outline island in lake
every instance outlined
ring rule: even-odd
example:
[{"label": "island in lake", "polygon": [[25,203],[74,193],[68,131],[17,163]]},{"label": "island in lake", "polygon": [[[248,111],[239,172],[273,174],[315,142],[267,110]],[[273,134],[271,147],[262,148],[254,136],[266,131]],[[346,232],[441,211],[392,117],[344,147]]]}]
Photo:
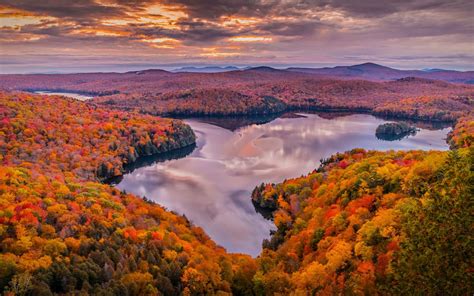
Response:
[{"label": "island in lake", "polygon": [[418,130],[417,128],[406,123],[402,122],[390,122],[379,125],[376,130],[376,138],[389,141],[399,140],[405,137],[416,134]]}]

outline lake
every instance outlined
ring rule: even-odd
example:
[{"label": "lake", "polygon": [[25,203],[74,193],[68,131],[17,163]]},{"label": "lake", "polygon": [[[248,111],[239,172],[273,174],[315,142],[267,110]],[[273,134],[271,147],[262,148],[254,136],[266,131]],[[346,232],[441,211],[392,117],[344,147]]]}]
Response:
[{"label": "lake", "polygon": [[326,158],[336,152],[341,152],[356,148],[383,150],[395,149],[400,150],[418,149],[429,150],[447,150],[446,137],[451,128],[422,125],[416,135],[393,141],[384,141],[376,138],[375,131],[378,125],[388,121],[372,116],[359,114],[342,116],[323,114],[302,114],[303,116],[286,116],[258,124],[252,124],[239,127],[238,120],[233,118],[229,124],[223,118],[210,122],[200,119],[191,119],[185,120],[194,130],[197,136],[196,148],[173,155],[167,160],[163,158],[142,163],[143,167],[137,168],[123,176],[116,186],[121,189],[140,196],[145,196],[169,209],[185,215],[195,224],[204,228],[211,238],[231,252],[246,253],[255,256],[260,253],[262,240],[269,237],[270,230],[275,228],[271,220],[267,220],[257,213],[252,204],[250,194],[254,187],[264,182],[280,182],[287,178],[297,177],[308,173],[319,166],[321,158]]},{"label": "lake", "polygon": [[62,92],[44,91],[35,91],[33,92],[37,94],[48,95],[55,95],[68,97],[76,99],[81,101],[85,101],[94,98],[91,96],[89,96],[76,93],[66,92]]}]

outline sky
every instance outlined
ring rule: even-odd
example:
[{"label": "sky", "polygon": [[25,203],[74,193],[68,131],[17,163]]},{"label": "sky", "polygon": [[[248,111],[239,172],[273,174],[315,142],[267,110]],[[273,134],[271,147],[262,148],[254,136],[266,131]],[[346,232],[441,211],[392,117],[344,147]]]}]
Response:
[{"label": "sky", "polygon": [[238,66],[252,66],[265,65],[283,68],[291,66],[315,67],[356,64],[371,62],[402,69],[443,68],[461,70],[474,70],[474,1],[470,0],[358,0],[143,0],[0,0],[0,73],[53,73],[111,71],[121,72],[151,68],[171,69],[183,66],[233,65]]}]

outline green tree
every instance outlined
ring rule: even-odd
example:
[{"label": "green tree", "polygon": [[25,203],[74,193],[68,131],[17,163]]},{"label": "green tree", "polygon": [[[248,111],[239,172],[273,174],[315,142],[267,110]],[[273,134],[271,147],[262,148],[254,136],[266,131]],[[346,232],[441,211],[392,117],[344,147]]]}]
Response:
[{"label": "green tree", "polygon": [[474,148],[450,152],[446,161],[435,174],[435,181],[431,184],[427,201],[419,204],[404,214],[403,226],[406,234],[406,241],[402,244],[400,253],[394,266],[394,277],[389,289],[393,293],[405,295],[465,295],[472,294],[474,290],[474,274],[471,269],[474,264],[473,228],[474,224],[473,212],[474,182]]}]

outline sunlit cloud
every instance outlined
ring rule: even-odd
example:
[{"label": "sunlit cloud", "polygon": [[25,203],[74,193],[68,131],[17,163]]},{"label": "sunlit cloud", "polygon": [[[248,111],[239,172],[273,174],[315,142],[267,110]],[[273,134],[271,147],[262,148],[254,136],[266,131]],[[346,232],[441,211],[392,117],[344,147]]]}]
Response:
[{"label": "sunlit cloud", "polygon": [[143,40],[144,42],[153,43],[166,43],[170,42],[174,43],[179,41],[178,40],[170,38],[153,38],[155,39],[150,39],[146,40],[148,39]]},{"label": "sunlit cloud", "polygon": [[46,16],[37,15],[20,10],[5,8],[0,7],[0,28],[20,28],[26,25],[39,24],[43,22],[48,21],[54,20],[54,18]]},{"label": "sunlit cloud", "polygon": [[21,36],[14,36],[3,38],[2,39],[3,42],[32,42],[40,40],[44,38],[45,37],[34,35],[25,35]]},{"label": "sunlit cloud", "polygon": [[103,25],[114,26],[124,26],[129,24],[130,22],[130,20],[126,19],[105,19],[107,20],[103,20],[102,23]]},{"label": "sunlit cloud", "polygon": [[41,18],[30,16],[10,16],[0,15],[0,26],[3,27],[18,27],[29,24],[37,24],[41,22]]},{"label": "sunlit cloud", "polygon": [[72,34],[85,35],[103,36],[118,37],[126,35],[126,33],[116,31],[100,29],[77,29],[79,30],[74,30],[71,32]]},{"label": "sunlit cloud", "polygon": [[256,24],[262,21],[261,19],[253,18],[248,18],[228,17],[222,17],[221,20],[223,26],[243,26]]},{"label": "sunlit cloud", "polygon": [[268,42],[272,41],[272,39],[271,37],[253,36],[239,36],[235,37],[229,38],[229,41],[236,42]]},{"label": "sunlit cloud", "polygon": [[175,21],[181,18],[187,17],[187,15],[184,11],[180,10],[180,7],[174,6],[168,6],[157,4],[159,5],[153,5],[149,7],[146,9],[144,14],[149,15],[151,15],[157,17],[165,18],[169,20]]},{"label": "sunlit cloud", "polygon": [[230,52],[209,52],[207,53],[201,53],[200,56],[207,57],[232,57],[240,55],[238,54],[240,53]]},{"label": "sunlit cloud", "polygon": [[227,47],[223,48],[217,47],[212,47],[208,48],[202,48],[202,53],[200,53],[200,56],[205,57],[214,57],[219,58],[232,57],[239,56],[240,52],[239,51],[240,47]]},{"label": "sunlit cloud", "polygon": [[[142,64],[165,60],[170,63],[208,63],[217,57],[219,63],[264,64],[282,63],[293,65],[323,65],[348,64],[366,61],[371,61],[404,68],[443,67],[466,69],[473,68],[472,47],[473,32],[471,23],[474,2],[466,0],[454,1],[450,3],[440,0],[400,0],[395,3],[371,0],[360,1],[338,0],[331,1],[265,0],[246,1],[242,0],[158,0],[136,1],[112,0],[84,0],[78,1],[56,0],[28,1],[24,0],[2,0],[0,7],[0,44],[3,55],[8,56],[14,66],[2,67],[2,71],[16,71],[14,67],[29,69],[24,57],[38,55],[38,64],[48,65],[47,57],[40,61],[42,54],[67,54],[71,63],[77,63],[79,57],[97,64],[99,54],[102,63],[121,63],[121,57],[130,56],[140,60]],[[444,55],[458,58],[443,59]],[[406,59],[392,59],[403,55]]]},{"label": "sunlit cloud", "polygon": [[152,39],[142,39],[143,42],[148,43],[154,48],[165,49],[172,49],[176,48],[179,42],[180,41],[172,38],[154,38]]}]

